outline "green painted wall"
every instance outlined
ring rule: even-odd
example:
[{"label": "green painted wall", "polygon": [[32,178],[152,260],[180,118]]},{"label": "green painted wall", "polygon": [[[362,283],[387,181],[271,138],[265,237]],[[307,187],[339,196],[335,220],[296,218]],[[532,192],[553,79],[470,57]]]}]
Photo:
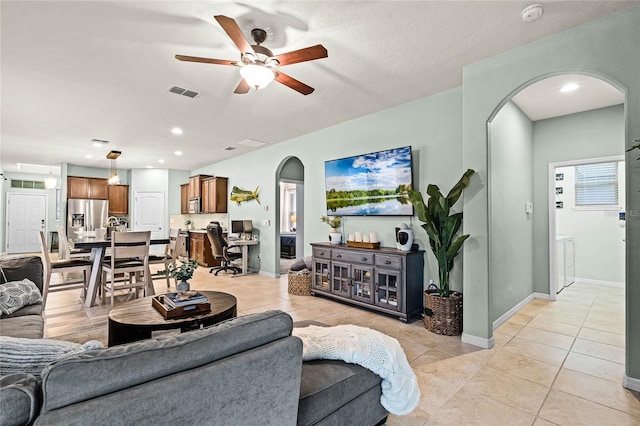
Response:
[{"label": "green painted wall", "polygon": [[527,297],[533,293],[533,219],[531,214],[525,213],[525,203],[533,201],[533,173],[532,169],[533,145],[533,122],[512,102],[507,102],[490,123],[490,176],[492,196],[490,198],[490,214],[492,238],[490,240],[490,268],[494,292],[490,302],[491,323],[499,318]]},{"label": "green painted wall", "polygon": [[[534,274],[535,292],[549,293],[549,258],[548,235],[549,224],[548,209],[548,164],[556,162],[622,155],[624,151],[624,105],[610,107],[534,122],[534,206]],[[587,279],[592,276],[577,268],[576,275]],[[617,281],[613,278],[608,281]],[[623,281],[623,276],[618,281]]]},{"label": "green painted wall", "polygon": [[[625,146],[630,147],[634,139],[640,136],[640,32],[640,6],[634,6],[606,17],[574,28],[463,68],[463,166],[473,168],[478,172],[464,198],[465,223],[464,232],[474,236],[464,247],[464,287],[465,301],[473,300],[474,304],[464,303],[464,335],[488,339],[492,338],[490,303],[496,292],[489,271],[489,249],[490,221],[488,216],[489,188],[487,184],[488,158],[487,122],[496,110],[513,94],[525,86],[550,75],[571,72],[582,72],[598,76],[615,84],[626,94],[625,111]],[[640,380],[640,264],[637,260],[640,245],[640,163],[633,154],[628,154],[626,171],[628,216],[626,230],[626,376]]]},{"label": "green painted wall", "polygon": [[[320,216],[326,214],[324,171],[324,162],[328,160],[390,148],[411,145],[413,150],[413,170],[414,186],[423,192],[429,183],[435,183],[449,189],[462,175],[462,147],[461,143],[462,89],[455,89],[428,98],[402,105],[328,128],[193,171],[197,173],[214,174],[229,177],[229,187],[237,186],[244,189],[253,189],[259,184],[261,205],[251,201],[238,205],[229,203],[229,219],[252,219],[260,235],[261,272],[275,275],[278,270],[279,255],[276,249],[276,191],[278,187],[276,172],[281,163],[291,156],[298,157],[304,166],[304,207],[305,223],[304,228],[305,242],[327,241],[328,226],[319,222]],[[411,217],[348,217],[343,221],[345,234],[359,230],[364,232],[377,231],[383,246],[395,246],[395,227],[403,222],[411,225],[421,248],[427,248],[425,272],[426,282],[431,277],[437,280],[437,267],[429,249],[426,234]],[[452,272],[452,287],[461,291],[462,258],[458,258],[457,265]],[[310,255],[311,249],[308,244],[304,247],[305,255]],[[263,220],[270,220],[270,226],[263,225]]]}]

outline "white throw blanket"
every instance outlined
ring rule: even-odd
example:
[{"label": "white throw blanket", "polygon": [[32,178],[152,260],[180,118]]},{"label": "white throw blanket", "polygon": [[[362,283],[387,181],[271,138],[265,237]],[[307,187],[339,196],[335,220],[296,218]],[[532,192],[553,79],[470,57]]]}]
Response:
[{"label": "white throw blanket", "polygon": [[311,326],[293,329],[293,335],[299,337],[303,343],[303,360],[326,359],[342,360],[346,362],[358,364],[379,375],[382,379],[382,389],[381,404],[389,412],[396,415],[405,415],[414,410],[420,400],[420,393],[416,378],[402,348],[397,340],[375,330],[353,325],[340,325],[333,327],[323,327]]}]

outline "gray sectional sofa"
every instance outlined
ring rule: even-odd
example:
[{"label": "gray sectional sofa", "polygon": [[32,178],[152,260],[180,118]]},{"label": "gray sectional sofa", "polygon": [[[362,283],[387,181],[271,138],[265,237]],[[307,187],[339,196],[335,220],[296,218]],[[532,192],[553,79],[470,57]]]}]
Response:
[{"label": "gray sectional sofa", "polygon": [[[24,307],[9,315],[4,315],[0,316],[0,335],[6,336],[26,338],[43,338],[44,322],[42,316],[43,307],[40,303]],[[23,256],[21,257],[6,257],[0,258],[0,268],[2,268],[2,273],[0,273],[0,284],[13,281],[19,281],[25,278],[31,279],[42,292],[43,284],[43,265],[40,257],[36,256]]]},{"label": "gray sectional sofa", "polygon": [[291,334],[293,323],[289,315],[280,311],[267,311],[230,320],[208,328],[161,339],[152,339],[114,347],[78,353],[48,365],[39,380],[28,374],[15,374],[0,378],[0,424],[71,425],[101,424],[118,425],[200,424],[205,425],[373,425],[385,423],[387,413],[380,403],[381,377],[358,365],[328,360],[302,362],[302,342]]}]

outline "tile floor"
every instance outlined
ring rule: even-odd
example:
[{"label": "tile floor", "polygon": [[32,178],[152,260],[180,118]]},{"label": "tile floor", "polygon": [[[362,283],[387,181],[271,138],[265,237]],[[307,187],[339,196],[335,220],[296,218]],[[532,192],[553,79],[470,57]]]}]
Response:
[{"label": "tile floor", "polygon": [[[557,301],[533,300],[495,332],[496,346],[488,351],[461,342],[460,337],[446,337],[429,333],[419,321],[404,325],[398,320],[317,297],[288,295],[286,275],[278,279],[255,276],[233,278],[223,275],[211,276],[206,268],[199,268],[191,282],[192,288],[230,292],[237,297],[239,315],[279,308],[289,313],[295,320],[316,320],[333,325],[350,323],[372,328],[395,337],[402,345],[419,381],[422,397],[419,405],[413,413],[404,417],[389,416],[388,425],[598,425],[640,425],[640,394],[624,389],[621,384],[624,370],[624,292],[622,288],[577,283],[561,292]],[[79,299],[79,289],[50,294],[45,313],[45,337],[80,341],[95,338],[105,340],[106,334],[108,305],[84,308]],[[157,280],[154,285],[159,292],[166,290],[165,280]]]}]

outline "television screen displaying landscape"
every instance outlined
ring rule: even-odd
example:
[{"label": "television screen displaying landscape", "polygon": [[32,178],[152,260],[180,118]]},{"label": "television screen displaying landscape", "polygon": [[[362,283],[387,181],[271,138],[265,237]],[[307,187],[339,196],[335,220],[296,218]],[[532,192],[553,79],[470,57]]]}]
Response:
[{"label": "television screen displaying landscape", "polygon": [[412,188],[412,165],[411,146],[403,147],[365,154],[325,162],[325,174],[327,214],[333,216],[396,215],[413,215],[413,207],[408,198],[408,190]]}]

